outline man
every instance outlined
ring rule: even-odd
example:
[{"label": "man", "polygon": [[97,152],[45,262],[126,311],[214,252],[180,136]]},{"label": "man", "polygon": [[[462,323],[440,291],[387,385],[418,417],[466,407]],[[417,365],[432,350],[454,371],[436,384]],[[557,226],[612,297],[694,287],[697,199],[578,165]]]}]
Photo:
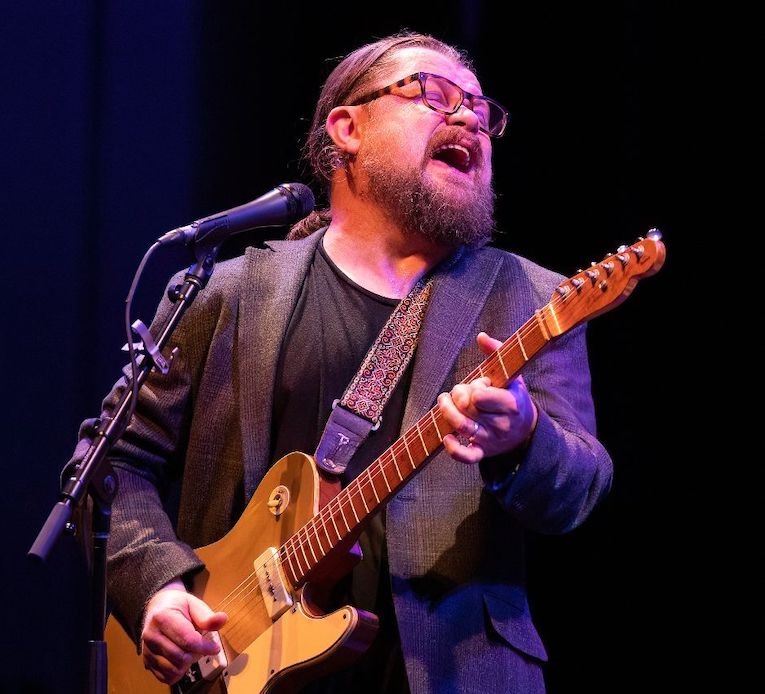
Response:
[{"label": "man", "polygon": [[[306,149],[315,174],[328,185],[330,209],[298,226],[292,237],[221,264],[173,337],[180,353],[167,377],[153,375],[142,391],[133,423],[110,456],[120,480],[110,544],[109,589],[115,613],[141,643],[145,665],[164,682],[176,682],[193,660],[218,649],[199,632],[220,630],[227,618],[187,592],[185,582],[203,566],[191,548],[215,542],[233,525],[271,463],[291,450],[314,452],[335,398],[340,397],[396,304],[424,277],[434,280],[415,355],[384,410],[381,427],[363,443],[343,478],[347,483],[435,404],[456,434],[444,437],[444,450],[377,516],[361,539],[366,556],[339,593],[381,614],[381,634],[356,669],[312,684],[311,691],[540,692],[544,689],[541,665],[547,655],[530,619],[524,583],[523,530],[562,533],[581,523],[609,487],[612,463],[595,437],[583,328],[550,345],[507,389],[491,388],[486,378],[455,386],[547,301],[561,278],[524,259],[486,246],[493,228],[492,139],[503,132],[507,116],[500,105],[485,97],[466,56],[427,35],[399,34],[360,48],[338,64],[322,90]],[[176,506],[177,522],[171,522],[167,509]],[[164,302],[158,320],[170,309]]]}]

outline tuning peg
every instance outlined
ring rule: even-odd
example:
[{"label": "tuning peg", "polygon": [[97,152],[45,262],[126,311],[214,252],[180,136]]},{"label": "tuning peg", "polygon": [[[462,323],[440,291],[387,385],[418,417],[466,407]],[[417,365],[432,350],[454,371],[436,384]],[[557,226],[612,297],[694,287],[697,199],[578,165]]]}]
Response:
[{"label": "tuning peg", "polygon": [[[586,274],[588,278],[594,282],[598,277],[600,272],[596,269],[588,269],[585,274]],[[594,267],[595,263],[593,263]]]},{"label": "tuning peg", "polygon": [[605,269],[607,276],[611,275],[614,269],[614,265],[613,262],[605,262],[601,264],[604,269]]},{"label": "tuning peg", "polygon": [[572,281],[573,286],[574,285],[575,289],[579,290],[584,284],[584,280],[583,280],[579,278],[573,278]]},{"label": "tuning peg", "polygon": [[647,238],[654,241],[660,241],[663,236],[661,231],[657,228],[653,228],[648,231]]},{"label": "tuning peg", "polygon": [[[628,265],[630,258],[628,254],[623,251],[621,251],[616,257],[621,263],[624,268]],[[621,247],[625,249],[626,251],[626,247]]]},{"label": "tuning peg", "polygon": [[629,247],[625,245],[622,245],[617,248],[617,253],[625,253],[628,249]]}]

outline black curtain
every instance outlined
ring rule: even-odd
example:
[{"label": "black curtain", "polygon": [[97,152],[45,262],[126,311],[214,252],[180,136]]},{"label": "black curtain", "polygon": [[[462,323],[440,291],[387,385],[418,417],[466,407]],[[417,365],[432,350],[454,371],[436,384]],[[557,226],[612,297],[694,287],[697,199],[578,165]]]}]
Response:
[{"label": "black curtain", "polygon": [[[405,28],[432,33],[471,52],[485,92],[503,102],[513,113],[509,133],[494,149],[499,244],[567,275],[659,225],[665,233],[669,260],[660,274],[641,283],[624,306],[592,322],[589,334],[593,380],[601,436],[613,455],[617,472],[612,494],[583,527],[566,536],[531,538],[531,600],[551,658],[547,673],[549,692],[611,692],[653,686],[670,659],[676,663],[667,676],[679,687],[687,685],[694,669],[677,666],[678,643],[694,643],[699,617],[684,588],[698,567],[697,491],[678,413],[690,409],[686,349],[676,321],[686,250],[704,210],[685,184],[702,170],[698,155],[701,54],[692,37],[693,16],[674,3],[600,0],[590,3],[392,2],[370,6],[179,1],[15,3],[4,6],[0,50],[4,259],[2,367],[5,441],[6,549],[3,651],[14,655],[2,689],[12,692],[85,692],[87,578],[72,539],[61,541],[47,567],[29,565],[24,556],[57,497],[57,473],[71,454],[80,420],[94,415],[123,362],[122,306],[136,265],[153,240],[170,228],[254,198],[281,182],[308,179],[298,155],[319,89],[338,57],[369,40]],[[149,264],[133,313],[148,323],[168,277],[187,263],[185,258],[164,253]]]}]

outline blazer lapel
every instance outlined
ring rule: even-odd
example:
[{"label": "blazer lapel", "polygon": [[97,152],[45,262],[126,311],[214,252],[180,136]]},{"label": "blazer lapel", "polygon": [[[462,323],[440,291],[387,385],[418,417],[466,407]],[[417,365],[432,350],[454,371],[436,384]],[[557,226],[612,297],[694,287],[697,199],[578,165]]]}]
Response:
[{"label": "blazer lapel", "polygon": [[466,250],[456,262],[437,273],[434,279],[434,289],[423,325],[415,359],[408,400],[402,424],[402,431],[409,428],[434,405],[437,395],[443,390],[445,382],[461,349],[468,339],[475,339],[471,332],[493,286],[499,267],[495,254]]},{"label": "blazer lapel", "polygon": [[317,232],[299,241],[268,241],[268,249],[250,251],[239,306],[238,352],[241,357],[238,367],[240,388],[239,395],[242,433],[245,498],[250,498],[269,466],[272,407],[277,365],[282,343],[305,277],[323,232]]}]

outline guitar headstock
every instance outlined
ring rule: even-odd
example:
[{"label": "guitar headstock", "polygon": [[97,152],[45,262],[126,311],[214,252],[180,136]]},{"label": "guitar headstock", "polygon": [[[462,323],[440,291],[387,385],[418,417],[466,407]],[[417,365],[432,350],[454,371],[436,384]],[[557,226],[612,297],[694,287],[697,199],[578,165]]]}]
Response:
[{"label": "guitar headstock", "polygon": [[659,229],[651,229],[645,238],[640,238],[630,246],[622,246],[612,255],[569,278],[554,291],[549,305],[551,311],[545,322],[552,335],[558,335],[617,306],[628,297],[640,279],[655,274],[663,265],[666,253]]}]

